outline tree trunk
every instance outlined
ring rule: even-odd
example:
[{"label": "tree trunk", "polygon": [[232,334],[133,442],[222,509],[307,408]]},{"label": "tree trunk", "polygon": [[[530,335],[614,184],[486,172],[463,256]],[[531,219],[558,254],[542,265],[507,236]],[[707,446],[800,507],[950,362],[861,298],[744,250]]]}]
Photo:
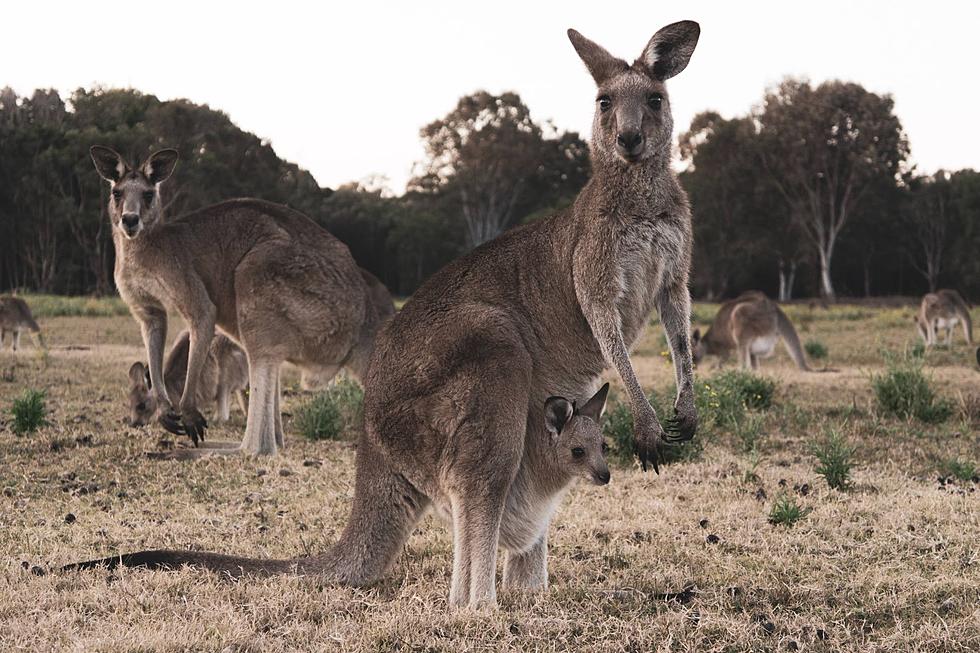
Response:
[{"label": "tree trunk", "polygon": [[835,299],[835,294],[831,277],[831,252],[823,250],[825,248],[818,248],[820,271],[820,291],[823,298],[831,301]]}]

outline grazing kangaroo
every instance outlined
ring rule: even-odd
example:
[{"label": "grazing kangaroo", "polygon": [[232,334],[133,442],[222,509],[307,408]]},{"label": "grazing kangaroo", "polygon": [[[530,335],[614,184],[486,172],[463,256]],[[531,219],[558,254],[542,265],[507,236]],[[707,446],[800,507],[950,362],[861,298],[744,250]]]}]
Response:
[{"label": "grazing kangaroo", "polygon": [[[230,418],[230,397],[234,394],[241,409],[247,416],[247,405],[244,392],[248,385],[248,361],[244,351],[222,333],[215,333],[202,369],[196,405],[204,407],[216,403],[219,421],[224,422]],[[157,405],[148,368],[141,362],[135,362],[129,370],[130,385],[128,395],[131,426],[147,425],[157,413]],[[179,334],[166,359],[164,370],[164,379],[168,396],[180,397],[183,393],[190,342],[190,333],[186,330]]]},{"label": "grazing kangaroo", "polygon": [[951,346],[954,327],[959,323],[962,327],[966,344],[972,344],[972,322],[969,308],[963,298],[955,289],[941,289],[933,293],[926,294],[921,301],[919,310],[914,319],[919,334],[928,346],[937,345],[937,332],[940,328],[945,330],[945,346]]},{"label": "grazing kangaroo", "polygon": [[[232,573],[297,570],[360,586],[377,580],[386,572],[421,517],[432,503],[452,517],[454,544],[450,605],[480,608],[496,606],[495,571],[498,545],[508,550],[504,575],[511,587],[541,587],[546,577],[547,541],[542,526],[553,508],[529,497],[554,496],[561,485],[546,468],[549,436],[555,433],[560,403],[548,402],[549,395],[588,397],[606,366],[616,367],[630,400],[640,460],[656,468],[664,443],[693,437],[697,426],[691,362],[688,279],[691,247],[691,220],[687,198],[671,168],[672,118],[664,81],[685,69],[699,36],[698,23],[683,21],[658,30],[632,66],[570,29],[569,38],[599,86],[591,145],[593,175],[570,208],[508,232],[461,257],[432,276],[385,326],[377,339],[365,385],[364,432],[357,447],[355,492],[350,519],[338,542],[324,555],[305,561],[270,562],[205,553],[140,553],[121,558],[125,565],[145,562],[192,563]],[[672,349],[678,392],[669,436],[664,432],[635,375],[628,353],[657,307]],[[605,394],[601,391],[586,404],[590,416]]]},{"label": "grazing kangaroo", "polygon": [[[196,444],[204,436],[207,423],[197,407],[202,370],[216,327],[242,346],[248,355],[250,398],[245,436],[239,449],[211,449],[206,453],[242,451],[254,454],[274,454],[284,444],[281,420],[279,370],[282,361],[319,368],[345,366],[356,376],[363,379],[380,322],[368,288],[347,247],[304,215],[285,206],[254,199],[230,200],[175,219],[164,219],[158,186],[170,177],[178,158],[176,150],[157,151],[143,165],[133,168],[110,148],[94,146],[90,152],[98,173],[112,185],[108,206],[116,254],[114,277],[120,293],[140,325],[148,357],[151,382],[160,413],[159,421],[171,432],[189,434]],[[190,335],[186,382],[175,413],[163,377],[163,352],[167,326],[166,306],[177,310],[189,326]]]},{"label": "grazing kangaroo", "polygon": [[799,369],[810,372],[798,336],[792,324],[780,307],[759,291],[749,291],[732,300],[723,303],[708,330],[703,334],[696,328],[692,335],[694,364],[698,364],[707,355],[715,355],[726,361],[733,351],[737,351],[739,363],[746,369],[757,369],[759,358],[769,358],[772,354],[777,342],[781,337],[787,350]]},{"label": "grazing kangaroo", "polygon": [[[607,449],[599,423],[609,385],[605,385],[581,407],[562,397],[549,397],[535,413],[543,419],[540,429],[534,429],[538,438],[528,440],[508,494],[500,527],[501,543],[509,555],[503,581],[505,586],[524,589],[547,589],[546,542],[550,522],[567,489],[579,478],[597,485],[606,485],[611,477],[605,457]],[[99,566],[165,568],[192,565],[233,575],[286,573],[317,574],[333,580],[358,585],[374,581],[390,566],[404,538],[401,528],[405,509],[416,510],[412,494],[390,493],[389,478],[369,479],[362,472],[363,464],[359,463],[358,488],[363,494],[364,483],[376,485],[378,491],[364,503],[357,504],[341,539],[328,553],[318,556],[285,560],[260,560],[200,552],[159,550],[134,553],[68,565],[63,570],[87,569]],[[436,504],[440,514],[450,517],[452,508],[447,504]],[[376,558],[380,566],[363,567],[363,556]],[[358,460],[364,460],[359,447]]]},{"label": "grazing kangaroo", "polygon": [[13,296],[0,296],[0,351],[2,349],[8,333],[10,334],[11,349],[15,351],[19,348],[21,331],[28,330],[36,341],[37,346],[43,349],[45,347],[42,333],[27,304],[23,299]]},{"label": "grazing kangaroo", "polygon": [[[363,268],[359,268],[360,273],[368,289],[369,301],[373,304],[381,325],[396,311],[392,296],[386,286],[372,274]],[[317,368],[307,367],[301,370],[301,387],[307,390],[327,385],[336,375],[340,367],[335,365],[324,368]]]}]

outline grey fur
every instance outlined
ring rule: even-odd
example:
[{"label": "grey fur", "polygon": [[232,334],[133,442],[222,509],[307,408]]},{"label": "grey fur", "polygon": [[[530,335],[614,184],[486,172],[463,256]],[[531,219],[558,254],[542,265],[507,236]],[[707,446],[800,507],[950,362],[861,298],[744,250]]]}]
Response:
[{"label": "grey fur", "polygon": [[[450,605],[483,608],[496,605],[495,572],[498,547],[507,550],[504,580],[511,587],[539,588],[547,584],[547,524],[570,475],[569,461],[555,455],[554,439],[581,436],[596,445],[598,426],[590,419],[578,420],[579,427],[554,428],[561,415],[549,397],[587,397],[598,386],[600,374],[610,365],[618,371],[630,399],[640,459],[657,467],[659,452],[667,440],[693,437],[697,427],[689,336],[690,300],[687,286],[691,251],[691,216],[686,195],[671,170],[672,119],[665,86],[644,62],[631,66],[617,59],[618,72],[599,74],[599,95],[615,98],[606,110],[597,106],[592,141],[593,176],[570,209],[508,232],[457,260],[432,276],[385,326],[378,337],[365,383],[365,429],[357,448],[355,493],[350,519],[338,542],[322,556],[303,560],[265,561],[198,553],[145,552],[121,558],[122,564],[189,563],[232,573],[274,573],[293,569],[343,583],[362,584],[378,580],[390,567],[419,518],[433,505],[453,521],[454,553]],[[636,377],[628,354],[657,307],[674,357],[677,392],[671,438],[665,434]],[[698,31],[695,22],[665,27],[654,39],[666,51],[691,53]],[[572,31],[568,34],[591,71],[610,68],[609,54]],[[623,130],[637,130],[642,137],[625,149],[618,142]],[[676,33],[683,34],[683,43],[666,43]]]},{"label": "grey fur", "polygon": [[937,344],[938,329],[945,329],[945,346],[951,345],[954,327],[958,324],[962,327],[966,343],[972,345],[972,321],[968,306],[963,298],[955,289],[940,289],[933,293],[926,294],[921,301],[919,311],[915,317],[916,329],[928,347]]},{"label": "grey fur", "polygon": [[[109,148],[94,146],[91,151],[95,168],[112,185],[108,209],[116,252],[115,281],[121,295],[140,324],[147,351],[151,379],[163,426],[176,433],[188,433],[196,442],[205,435],[206,423],[197,406],[202,369],[216,328],[243,347],[249,358],[250,400],[246,431],[239,449],[210,449],[206,453],[230,453],[241,450],[255,454],[274,454],[284,444],[280,409],[279,367],[283,361],[320,369],[346,367],[358,380],[364,376],[376,334],[382,323],[369,288],[345,245],[303,215],[287,207],[249,198],[224,202],[173,220],[164,220],[158,187],[170,175],[176,162],[176,151],[163,149],[136,170]],[[190,346],[184,390],[175,413],[163,377],[163,355],[168,307],[180,313],[190,329]]]},{"label": "grey fur", "polygon": [[27,330],[35,339],[38,346],[43,349],[45,347],[42,333],[39,326],[35,320],[29,307],[25,301],[19,297],[9,295],[0,297],[0,350],[2,350],[9,332],[12,352],[19,348],[22,331]]},{"label": "grey fur", "polygon": [[696,329],[692,335],[695,363],[699,363],[702,358],[708,355],[717,356],[726,361],[733,351],[738,354],[738,360],[744,369],[757,369],[759,359],[770,357],[777,341],[781,338],[789,354],[799,369],[810,372],[797,334],[789,319],[777,304],[758,291],[748,291],[736,298],[722,304],[711,326],[703,336]]}]

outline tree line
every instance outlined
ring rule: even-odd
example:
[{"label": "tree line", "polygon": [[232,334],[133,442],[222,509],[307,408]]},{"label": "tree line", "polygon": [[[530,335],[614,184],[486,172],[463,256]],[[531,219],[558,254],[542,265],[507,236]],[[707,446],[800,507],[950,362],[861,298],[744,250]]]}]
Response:
[{"label": "tree line", "polygon": [[[88,146],[102,143],[137,161],[159,147],[177,147],[182,159],[173,180],[162,188],[167,214],[176,215],[231,197],[252,196],[290,205],[310,216],[349,246],[356,260],[400,295],[410,294],[432,273],[458,256],[518,224],[536,219],[570,204],[589,176],[588,146],[578,135],[535,120],[517,93],[491,94],[483,91],[462,97],[452,111],[420,129],[427,157],[417,164],[406,193],[396,197],[375,179],[355,182],[333,189],[321,188],[309,172],[279,158],[268,143],[236,127],[224,113],[184,100],[163,101],[131,89],[77,89],[66,99],[50,89],[19,97],[7,87],[0,92],[0,289],[18,288],[65,294],[112,293],[113,251],[105,205],[107,191],[90,166]],[[920,176],[909,165],[910,147],[889,97],[877,95],[855,84],[832,81],[817,86],[789,78],[768,92],[750,114],[728,119],[710,111],[698,115],[678,140],[682,182],[691,196],[696,231],[692,291],[696,297],[719,299],[755,287],[775,296],[916,294],[938,286],[955,286],[968,295],[980,297],[980,174],[969,170]]]}]

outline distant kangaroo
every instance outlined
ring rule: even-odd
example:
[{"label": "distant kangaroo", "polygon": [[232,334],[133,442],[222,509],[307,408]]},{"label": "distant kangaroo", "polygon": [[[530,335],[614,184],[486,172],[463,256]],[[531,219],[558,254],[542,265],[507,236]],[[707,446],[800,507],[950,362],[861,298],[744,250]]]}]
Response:
[{"label": "distant kangaroo", "polygon": [[2,350],[9,332],[12,351],[16,351],[20,344],[21,332],[25,330],[29,331],[39,347],[44,348],[44,340],[39,326],[33,317],[29,307],[23,299],[15,296],[0,296],[0,350]]},{"label": "distant kangaroo", "polygon": [[[541,428],[535,428],[538,439],[528,441],[508,495],[501,525],[501,543],[509,553],[503,581],[505,586],[526,589],[547,589],[547,547],[537,544],[546,542],[550,522],[567,489],[580,477],[596,485],[606,485],[611,477],[605,457],[607,449],[599,423],[609,385],[605,384],[595,395],[580,407],[562,397],[550,396],[536,413],[544,418]],[[406,501],[411,501],[411,495],[393,496],[384,492],[359,503],[355,502],[354,513],[341,541],[325,555],[285,560],[260,560],[200,552],[159,550],[146,551],[68,565],[63,570],[124,566],[131,567],[168,568],[190,565],[228,573],[234,576],[285,573],[319,574],[333,580],[359,585],[374,581],[389,567],[403,539],[397,526],[390,532],[385,532],[388,519],[400,524]],[[381,566],[364,568],[360,558],[374,555]],[[440,506],[442,516],[451,517],[448,506]],[[364,476],[358,473],[358,489],[362,488]]]},{"label": "distant kangaroo", "polygon": [[756,369],[760,358],[769,358],[780,338],[799,369],[810,372],[798,336],[791,322],[777,304],[758,291],[748,291],[736,298],[722,304],[711,326],[702,336],[698,328],[692,333],[693,355],[696,365],[707,355],[718,356],[725,361],[733,351],[737,353],[740,364],[746,369]]},{"label": "distant kangaroo", "polygon": [[[216,333],[201,371],[201,381],[198,387],[197,405],[202,407],[217,403],[218,422],[226,422],[230,416],[230,397],[234,394],[243,413],[247,414],[247,405],[244,393],[248,386],[248,361],[244,351],[222,333]],[[157,413],[157,405],[148,368],[141,362],[136,362],[131,367],[128,374],[130,382],[128,397],[130,412],[130,425],[135,426],[147,425]],[[190,344],[190,332],[185,330],[179,334],[167,356],[164,368],[164,379],[168,396],[181,396],[186,378],[187,363]]]},{"label": "distant kangaroo", "polygon": [[[365,430],[357,448],[355,492],[350,519],[338,542],[327,553],[304,562],[270,562],[205,553],[141,553],[122,557],[124,565],[144,562],[191,563],[229,572],[283,571],[294,568],[335,581],[361,585],[377,580],[387,571],[420,518],[431,504],[452,517],[454,544],[450,605],[479,608],[496,606],[495,567],[499,544],[508,550],[504,575],[511,586],[540,587],[546,577],[547,540],[542,526],[552,504],[528,501],[528,496],[552,496],[560,485],[546,472],[548,429],[556,405],[548,396],[588,397],[606,366],[616,367],[630,400],[640,458],[656,467],[664,442],[693,437],[697,427],[689,336],[691,223],[687,198],[670,166],[673,125],[664,81],[685,69],[699,36],[698,23],[683,21],[658,30],[632,66],[570,29],[569,37],[598,85],[591,149],[594,174],[570,208],[501,235],[435,273],[385,326],[378,338],[365,385]],[[635,376],[628,349],[637,340],[656,306],[672,348],[678,392],[668,437]]]},{"label": "distant kangaroo", "polygon": [[[202,370],[216,327],[245,348],[249,361],[250,401],[245,436],[239,449],[211,450],[207,453],[241,451],[256,454],[274,454],[284,444],[280,408],[279,368],[283,361],[319,368],[346,366],[357,378],[363,378],[381,320],[370,298],[370,291],[346,246],[301,213],[280,205],[251,198],[224,202],[172,220],[163,218],[159,187],[172,173],[178,157],[176,150],[160,150],[135,169],[109,148],[94,146],[90,151],[98,173],[112,185],[108,208],[116,253],[114,278],[120,293],[141,327],[161,423],[171,432],[188,434],[196,442],[205,435],[206,422],[197,405]],[[175,413],[163,377],[163,352],[167,326],[166,306],[177,310],[189,326],[190,340],[186,382]]]},{"label": "distant kangaroo", "polygon": [[963,298],[955,289],[941,289],[933,293],[926,294],[921,301],[919,310],[915,318],[916,327],[919,334],[928,346],[937,345],[937,332],[940,328],[945,330],[945,346],[951,345],[954,327],[959,323],[962,327],[966,343],[972,345],[972,321],[968,306]]}]

